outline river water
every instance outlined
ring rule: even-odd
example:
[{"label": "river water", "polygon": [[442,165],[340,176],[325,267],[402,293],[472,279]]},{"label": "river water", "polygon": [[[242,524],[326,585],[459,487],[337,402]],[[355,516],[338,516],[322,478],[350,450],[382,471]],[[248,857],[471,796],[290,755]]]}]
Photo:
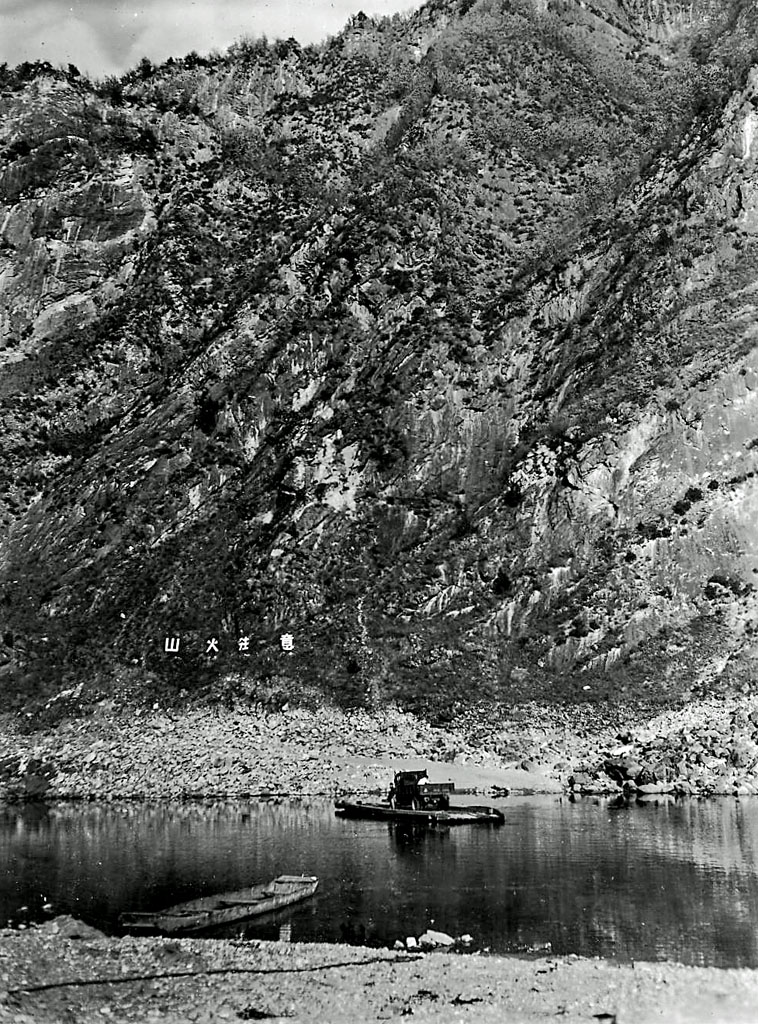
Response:
[{"label": "river water", "polygon": [[547,797],[509,798],[498,803],[507,817],[504,827],[461,826],[445,830],[412,830],[383,822],[342,820],[327,800],[143,804],[67,804],[0,808],[0,923],[41,920],[53,913],[68,913],[114,933],[120,911],[156,909],[195,896],[235,889],[285,873],[318,874],[321,885],[315,899],[244,927],[249,938],[278,938],[282,925],[294,941],[352,941],[384,945],[432,927],[456,936],[469,932],[478,947],[511,954],[551,946],[553,953],[615,958],[621,961],[670,959],[694,965],[758,967],[758,800],[658,801],[619,807],[612,800]]}]

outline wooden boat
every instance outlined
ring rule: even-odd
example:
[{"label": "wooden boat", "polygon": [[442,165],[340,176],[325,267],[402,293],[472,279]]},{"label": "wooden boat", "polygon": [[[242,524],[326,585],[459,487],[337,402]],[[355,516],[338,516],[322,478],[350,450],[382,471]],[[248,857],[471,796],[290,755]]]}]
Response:
[{"label": "wooden boat", "polygon": [[267,914],[314,895],[318,885],[318,878],[311,876],[282,875],[267,883],[232,892],[201,898],[173,906],[157,912],[129,912],[121,914],[119,921],[124,929],[134,932],[158,932],[167,934],[200,932],[219,925]]},{"label": "wooden boat", "polygon": [[429,782],[427,769],[396,771],[386,803],[367,803],[356,801],[340,800],[335,805],[336,813],[345,817],[377,819],[415,823],[421,825],[449,825],[482,823],[503,824],[505,819],[503,813],[495,808],[487,806],[450,806],[450,796],[455,790],[452,782]]},{"label": "wooden boat", "polygon": [[447,809],[411,809],[394,807],[388,803],[365,803],[361,801],[340,800],[335,805],[335,811],[338,815],[349,818],[375,819],[406,822],[424,825],[451,825],[485,823],[500,825],[506,820],[504,814],[496,808],[485,806],[464,806]]}]

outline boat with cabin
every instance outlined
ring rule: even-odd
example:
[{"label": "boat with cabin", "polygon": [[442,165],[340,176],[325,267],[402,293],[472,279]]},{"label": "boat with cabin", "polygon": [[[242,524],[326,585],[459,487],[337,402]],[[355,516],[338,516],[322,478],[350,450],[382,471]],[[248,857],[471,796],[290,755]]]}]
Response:
[{"label": "boat with cabin", "polygon": [[454,784],[450,782],[429,782],[427,770],[397,772],[385,803],[344,800],[336,801],[335,812],[342,817],[386,820],[431,825],[449,825],[485,823],[499,825],[504,823],[505,815],[495,807],[480,805],[450,806],[450,794],[454,792]]}]

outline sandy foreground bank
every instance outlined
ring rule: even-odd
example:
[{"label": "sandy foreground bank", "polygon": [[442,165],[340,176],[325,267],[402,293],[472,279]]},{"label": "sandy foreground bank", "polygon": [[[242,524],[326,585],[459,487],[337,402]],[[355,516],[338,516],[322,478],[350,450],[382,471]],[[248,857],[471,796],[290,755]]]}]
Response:
[{"label": "sandy foreground bank", "polygon": [[530,960],[440,953],[413,954],[338,945],[188,939],[106,938],[83,927],[79,938],[62,937],[70,929],[52,922],[22,933],[0,932],[0,1021],[21,1024],[101,1024],[105,1021],[215,1024],[219,1022],[259,1020],[345,1024],[413,1018],[420,1022],[526,1022],[554,1020],[572,1024],[647,1022],[729,1024],[758,1021],[758,971],[693,968],[670,964],[620,965],[570,956]]}]

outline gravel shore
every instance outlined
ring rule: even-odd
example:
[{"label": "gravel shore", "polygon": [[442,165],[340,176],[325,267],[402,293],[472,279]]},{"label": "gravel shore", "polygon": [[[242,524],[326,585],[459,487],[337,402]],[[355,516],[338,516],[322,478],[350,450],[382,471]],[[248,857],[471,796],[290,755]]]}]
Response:
[{"label": "gravel shore", "polygon": [[185,939],[107,938],[66,918],[20,933],[0,932],[0,1021],[18,1024],[99,1024],[105,1021],[174,1024],[260,1020],[346,1024],[411,1018],[429,1023],[562,1021],[568,1024],[641,1024],[645,1022],[728,1024],[755,1024],[758,1013],[758,971],[684,967],[666,963],[623,965],[571,956],[525,959],[439,953],[412,954],[350,946]]},{"label": "gravel shore", "polygon": [[291,709],[270,713],[259,707],[171,709],[120,707],[106,701],[85,717],[64,719],[54,726],[29,732],[20,717],[4,716],[0,722],[0,798],[99,799],[174,799],[208,797],[244,798],[264,794],[303,796],[385,792],[397,768],[426,765],[433,776],[452,779],[462,791],[552,792],[571,789],[580,793],[672,793],[676,795],[745,795],[758,793],[758,700],[734,697],[698,702],[671,709],[594,705],[545,706],[534,703],[510,708],[473,708],[444,730],[393,707],[376,713]]},{"label": "gravel shore", "polygon": [[149,799],[213,797],[244,798],[260,794],[317,795],[386,792],[395,769],[407,765],[432,765],[463,788],[481,790],[493,787],[550,792],[561,788],[560,783],[535,766],[526,772],[521,764],[467,738],[462,731],[436,729],[414,716],[392,709],[374,714],[324,709],[319,711],[289,710],[273,714],[254,708],[214,710],[199,708],[180,712],[115,708],[107,704],[85,718],[69,719],[52,728],[24,734],[17,718],[0,723],[0,784],[10,796],[40,795],[52,799]]}]

